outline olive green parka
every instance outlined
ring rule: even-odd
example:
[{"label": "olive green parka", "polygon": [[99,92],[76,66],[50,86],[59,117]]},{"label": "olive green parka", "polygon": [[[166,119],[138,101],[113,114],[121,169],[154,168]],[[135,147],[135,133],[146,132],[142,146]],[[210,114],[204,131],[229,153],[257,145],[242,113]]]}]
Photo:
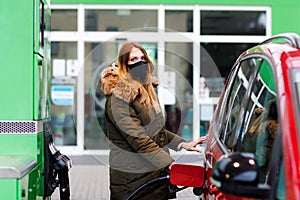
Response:
[{"label": "olive green parka", "polygon": [[[169,174],[168,167],[173,161],[169,153],[169,148],[177,151],[178,145],[185,140],[164,128],[165,121],[160,108],[148,107],[140,102],[140,93],[138,87],[118,78],[117,66],[114,64],[104,69],[101,75],[101,91],[106,95],[105,114],[107,133],[106,134],[110,142],[110,153],[109,157],[110,169],[110,191],[112,200],[122,200],[139,187],[144,184],[154,179]],[[137,199],[164,199],[175,198],[174,194],[170,194],[168,188],[168,183],[163,184],[155,184],[149,187],[138,195]]]}]

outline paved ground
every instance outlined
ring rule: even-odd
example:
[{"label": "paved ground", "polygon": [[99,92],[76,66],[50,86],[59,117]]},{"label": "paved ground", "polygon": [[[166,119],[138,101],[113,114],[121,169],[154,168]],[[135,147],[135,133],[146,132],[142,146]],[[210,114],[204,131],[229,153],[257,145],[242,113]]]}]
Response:
[{"label": "paved ground", "polygon": [[[98,156],[100,157],[92,156],[88,157],[84,156],[75,156],[71,157],[73,163],[73,167],[69,170],[70,178],[71,200],[109,200],[109,185],[108,168],[107,166],[108,156]],[[203,157],[203,154],[187,154],[189,155],[183,154],[176,157],[176,163],[195,163],[200,164]],[[199,197],[195,196],[192,191],[192,188],[188,188],[177,193],[177,200],[199,200]],[[59,200],[59,193],[58,187],[52,196],[51,200]]]},{"label": "paved ground", "polygon": [[[75,165],[70,171],[71,200],[109,200],[108,176],[108,169],[106,166],[84,165]],[[177,194],[178,200],[200,200],[192,192],[191,188],[181,191]],[[52,197],[52,200],[59,200],[59,193],[57,188]]]}]

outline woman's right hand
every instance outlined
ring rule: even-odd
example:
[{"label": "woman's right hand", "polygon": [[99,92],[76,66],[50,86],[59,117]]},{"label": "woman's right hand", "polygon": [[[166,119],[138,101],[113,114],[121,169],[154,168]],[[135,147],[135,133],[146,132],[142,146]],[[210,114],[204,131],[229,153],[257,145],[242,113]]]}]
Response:
[{"label": "woman's right hand", "polygon": [[198,144],[202,144],[203,143],[207,140],[208,136],[207,134],[206,136],[200,137],[197,139],[191,142],[183,142],[182,147],[183,148],[187,150],[188,151],[196,151],[201,153],[201,149],[200,149],[196,147]]}]

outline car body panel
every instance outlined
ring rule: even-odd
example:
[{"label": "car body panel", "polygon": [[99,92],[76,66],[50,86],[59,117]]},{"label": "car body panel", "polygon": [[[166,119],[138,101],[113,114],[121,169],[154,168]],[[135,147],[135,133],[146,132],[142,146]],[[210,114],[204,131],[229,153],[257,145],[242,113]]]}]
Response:
[{"label": "car body panel", "polygon": [[300,68],[299,62],[292,62],[300,60],[300,50],[296,51],[288,52],[282,54],[281,60],[282,64],[282,71],[279,71],[278,80],[278,89],[280,101],[279,102],[279,106],[281,114],[282,125],[283,143],[283,150],[285,167],[285,171],[286,181],[286,189],[287,199],[300,199],[300,177],[299,170],[300,168],[299,163],[300,159],[299,150],[299,136],[297,133],[296,125],[297,123],[295,116],[295,112],[291,88],[292,88],[291,83],[290,70],[294,68]]}]

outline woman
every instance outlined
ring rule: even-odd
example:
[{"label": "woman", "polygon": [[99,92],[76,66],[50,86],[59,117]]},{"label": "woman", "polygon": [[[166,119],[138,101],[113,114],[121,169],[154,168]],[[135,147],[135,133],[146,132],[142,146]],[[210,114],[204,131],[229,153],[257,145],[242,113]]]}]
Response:
[{"label": "woman", "polygon": [[[203,142],[206,138],[200,138],[192,142],[185,142],[182,138],[171,132],[164,129],[164,120],[155,91],[152,74],[154,70],[154,66],[150,60],[145,50],[140,44],[132,42],[127,42],[122,45],[119,52],[117,64],[114,64],[104,70],[101,75],[101,89],[107,98],[105,108],[105,114],[107,130],[107,136],[110,141],[110,188],[112,200],[120,200],[125,198],[137,188],[145,183],[154,179],[168,174],[169,170],[174,162],[173,158],[169,154],[168,148],[175,150],[179,150],[182,148],[192,151],[201,151],[195,146]],[[139,193],[138,199],[164,199],[175,198],[175,194],[170,194],[168,188],[168,184],[155,184],[154,188],[148,187],[146,191]]]}]

